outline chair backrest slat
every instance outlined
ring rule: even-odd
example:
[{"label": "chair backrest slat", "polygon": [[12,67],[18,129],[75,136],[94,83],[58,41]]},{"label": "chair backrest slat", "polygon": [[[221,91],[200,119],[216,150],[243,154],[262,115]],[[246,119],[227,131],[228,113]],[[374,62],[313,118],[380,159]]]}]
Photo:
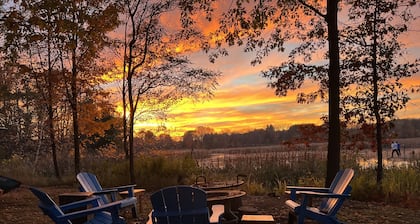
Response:
[{"label": "chair backrest slat", "polygon": [[329,190],[331,192],[332,192],[339,182],[343,175],[345,170],[339,170],[335,176],[333,180],[330,185]]},{"label": "chair backrest slat", "polygon": [[[354,175],[354,170],[349,168],[346,169],[338,172],[331,185],[330,189],[330,193],[339,194],[344,194],[349,185]],[[335,198],[330,198],[323,203],[322,203],[319,209],[321,211],[325,213],[330,214],[333,210],[334,212],[334,207],[336,206],[339,199]]]},{"label": "chair backrest slat", "polygon": [[53,201],[49,195],[35,188],[31,187],[30,188],[31,192],[39,199],[39,208],[56,223],[66,223],[71,224],[70,220],[62,221],[58,220],[57,217],[64,215],[64,214],[57,204]]},{"label": "chair backrest slat", "polygon": [[[78,173],[76,177],[78,180],[84,192],[98,192],[103,190],[103,189],[99,182],[97,178],[94,174],[85,172],[80,172],[82,173]],[[99,194],[98,196],[102,199],[100,200],[99,201],[100,205],[103,205],[109,203],[110,201],[105,194]]]},{"label": "chair backrest slat", "polygon": [[162,224],[179,224],[183,223],[194,224],[209,224],[209,218],[206,193],[201,189],[189,186],[174,186],[170,187],[164,188],[152,194],[150,198],[152,203],[153,209],[152,219],[153,223]]}]

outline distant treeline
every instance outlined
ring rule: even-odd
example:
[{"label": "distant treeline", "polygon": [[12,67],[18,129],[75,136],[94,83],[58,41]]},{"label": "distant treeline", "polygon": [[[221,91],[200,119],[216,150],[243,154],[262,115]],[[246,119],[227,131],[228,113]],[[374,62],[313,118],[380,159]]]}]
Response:
[{"label": "distant treeline", "polygon": [[[328,128],[324,125],[302,124],[292,126],[286,130],[275,130],[274,125],[267,125],[265,129],[257,129],[244,133],[221,133],[193,131],[187,131],[181,140],[174,140],[169,134],[164,134],[157,136],[152,131],[145,131],[138,133],[134,141],[134,149],[139,152],[146,150],[165,149],[206,149],[225,148],[246,147],[276,145],[283,145],[304,144],[309,145],[312,143],[327,142],[328,134]],[[1,130],[2,138],[0,138],[0,160],[10,158],[13,154],[35,156],[35,158],[42,155],[51,153],[47,144],[40,142],[36,139],[30,139],[27,141],[18,141],[12,136],[8,130]],[[122,147],[121,128],[112,127],[110,130],[106,130],[102,136],[97,135],[89,137],[81,136],[85,153],[108,153],[113,150],[113,155],[123,155]],[[355,147],[361,148],[374,147],[373,125],[366,125],[362,128],[358,129],[343,128],[341,141],[343,146],[354,148]],[[397,138],[411,138],[420,137],[420,119],[403,119],[392,122],[391,129],[387,131],[384,140],[384,145],[388,145],[391,140]],[[65,154],[72,151],[71,139],[60,141],[60,152]]]},{"label": "distant treeline", "polygon": [[411,138],[420,137],[420,119],[400,119],[402,120],[397,120],[392,123],[395,125],[393,129],[394,133],[400,138]]},{"label": "distant treeline", "polygon": [[[326,142],[328,137],[327,127],[323,125],[318,126],[313,124],[301,124],[291,126],[288,130],[275,130],[273,126],[269,125],[264,129],[258,129],[245,133],[240,134],[238,133],[234,134],[220,133],[206,134],[199,140],[194,141],[193,147],[210,149],[217,148],[246,147],[279,144],[286,144],[288,145],[298,143],[308,144],[318,142]],[[420,119],[402,119],[391,122],[390,129],[386,136],[389,138],[411,138],[420,137]],[[364,128],[357,129],[354,128],[350,129],[345,129],[342,137],[342,141],[348,143],[354,141],[359,141],[363,140],[368,141],[372,141]],[[184,147],[189,145],[183,142]]]}]

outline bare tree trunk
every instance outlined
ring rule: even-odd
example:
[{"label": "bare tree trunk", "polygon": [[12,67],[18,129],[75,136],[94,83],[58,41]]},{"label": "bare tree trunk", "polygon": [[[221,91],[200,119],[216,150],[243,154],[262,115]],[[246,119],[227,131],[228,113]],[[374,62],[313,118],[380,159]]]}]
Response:
[{"label": "bare tree trunk", "polygon": [[134,42],[135,41],[131,40],[129,45],[128,64],[127,85],[128,90],[129,116],[129,122],[128,126],[129,128],[128,133],[128,137],[129,159],[129,163],[130,183],[134,184],[136,182],[134,172],[134,149],[133,151],[134,143],[133,145],[134,137],[134,125],[135,111],[136,111],[134,103],[133,90],[132,80],[134,71],[133,70],[133,51],[134,45],[133,47]]},{"label": "bare tree trunk", "polygon": [[136,180],[134,172],[134,148],[133,150],[134,144],[134,122],[136,109],[134,96],[132,79],[135,72],[134,58],[135,58],[133,51],[136,40],[136,33],[138,32],[137,28],[135,21],[135,14],[137,11],[137,9],[133,12],[130,11],[129,17],[131,25],[131,38],[128,44],[128,52],[129,53],[125,52],[125,60],[127,60],[127,85],[129,113],[128,125],[128,143],[129,165],[129,179],[130,183],[135,184]]},{"label": "bare tree trunk", "polygon": [[[70,98],[72,111],[73,125],[73,130],[74,152],[74,169],[76,176],[80,171],[80,153],[79,134],[78,113],[77,92],[77,70],[76,65],[77,67],[76,54],[76,47],[74,47],[72,51],[72,58],[71,91],[71,100]],[[75,41],[77,44],[77,37],[75,37]],[[76,43],[75,46],[77,46]]]},{"label": "bare tree trunk", "polygon": [[132,91],[132,74],[129,73],[128,76],[128,83],[127,81],[128,86],[129,106],[129,125],[128,123],[129,131],[128,135],[129,151],[129,167],[130,179],[130,183],[133,184],[136,182],[134,172],[134,149],[133,151],[134,143],[133,145],[134,139],[134,123],[135,113],[134,102]]},{"label": "bare tree trunk", "polygon": [[53,158],[54,169],[56,177],[61,180],[61,176],[59,170],[57,156],[57,152],[56,141],[54,123],[53,101],[53,93],[52,95],[53,90],[52,77],[51,56],[50,41],[50,37],[48,34],[48,41],[47,39],[48,47],[48,61],[47,88],[48,100],[47,98],[48,106],[47,104],[48,122],[48,130],[50,141]]},{"label": "bare tree trunk", "polygon": [[329,186],[340,168],[340,117],[339,119],[340,109],[339,105],[340,99],[340,80],[339,49],[338,26],[337,14],[338,14],[338,0],[327,0],[327,15],[328,31],[329,53],[329,69],[328,73],[329,79],[329,127],[328,144],[327,167],[327,176],[325,185]]},{"label": "bare tree trunk", "polygon": [[376,29],[377,23],[377,18],[378,8],[377,1],[376,1],[374,17],[373,32],[372,60],[373,74],[373,80],[372,78],[373,86],[373,90],[374,104],[373,108],[375,116],[376,124],[376,133],[377,155],[378,160],[377,165],[377,185],[381,186],[383,175],[382,152],[382,136],[381,117],[379,112],[378,97],[378,82],[377,59],[377,33]]},{"label": "bare tree trunk", "polygon": [[[39,140],[37,143],[36,152],[34,162],[34,167],[36,167],[39,159],[39,156],[40,150],[42,146],[42,141],[44,133],[42,126],[44,125],[43,122],[39,121],[37,123],[38,128],[37,126],[38,131],[39,130],[37,135]],[[32,169],[33,173],[35,173],[36,169]],[[0,140],[0,144],[2,143]]]},{"label": "bare tree trunk", "polygon": [[48,98],[48,133],[50,138],[51,144],[51,150],[53,155],[53,159],[55,175],[58,179],[61,179],[60,171],[58,167],[57,154],[57,146],[55,142],[54,120],[54,115],[51,96],[52,86],[50,86],[50,82],[48,87],[49,89]]},{"label": "bare tree trunk", "polygon": [[122,91],[123,111],[123,147],[125,155],[125,159],[129,159],[129,154],[127,140],[127,109],[126,88],[126,84],[127,68],[126,70],[127,62],[127,24],[126,22],[125,30],[124,49],[123,69],[123,82]]},{"label": "bare tree trunk", "polygon": [[51,103],[48,107],[48,123],[49,135],[51,143],[51,148],[53,157],[53,161],[55,174],[58,179],[61,179],[61,175],[60,175],[57,157],[57,150],[55,136],[54,126],[53,115],[53,111]]}]

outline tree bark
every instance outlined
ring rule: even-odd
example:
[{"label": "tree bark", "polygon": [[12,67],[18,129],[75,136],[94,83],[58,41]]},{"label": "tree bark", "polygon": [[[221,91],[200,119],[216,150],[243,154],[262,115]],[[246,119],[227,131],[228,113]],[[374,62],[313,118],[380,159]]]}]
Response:
[{"label": "tree bark", "polygon": [[61,178],[58,165],[57,155],[57,151],[54,126],[54,122],[53,101],[53,96],[52,91],[53,93],[52,74],[51,49],[50,45],[51,41],[51,37],[50,34],[53,33],[49,29],[47,39],[48,53],[47,57],[48,63],[47,86],[47,98],[48,96],[47,102],[48,124],[48,130],[51,143],[51,147],[53,158],[54,169],[57,179],[61,179]]},{"label": "tree bark", "polygon": [[340,167],[340,117],[339,119],[340,112],[340,108],[339,104],[340,100],[340,82],[339,47],[338,26],[338,22],[337,18],[338,14],[338,0],[327,0],[327,14],[326,18],[328,25],[329,58],[329,69],[328,73],[329,79],[329,127],[328,144],[327,167],[327,176],[325,185],[329,186],[334,178]]},{"label": "tree bark", "polygon": [[375,6],[374,20],[373,29],[373,36],[372,57],[373,79],[372,78],[373,86],[373,91],[374,103],[373,108],[375,116],[376,124],[376,133],[377,155],[378,160],[377,165],[377,185],[381,186],[383,175],[382,152],[382,132],[381,117],[379,112],[378,95],[378,80],[377,57],[377,44],[378,46],[377,39],[378,38],[376,29],[377,23],[377,18],[378,6],[377,1],[375,1],[376,5]]},{"label": "tree bark", "polygon": [[[74,151],[74,169],[76,176],[80,171],[80,153],[79,134],[78,113],[77,92],[77,68],[76,51],[76,47],[74,47],[72,51],[72,62],[71,93],[71,101],[73,124],[73,129]],[[75,37],[75,45],[73,46],[77,46],[77,37]]]},{"label": "tree bark", "polygon": [[135,114],[134,101],[132,91],[132,73],[127,76],[129,77],[128,81],[128,85],[129,105],[130,105],[129,110],[130,110],[129,115],[129,125],[128,123],[129,130],[128,134],[129,152],[129,167],[130,179],[130,183],[133,184],[136,182],[134,172],[135,171],[134,166],[134,148],[133,150],[134,144],[133,145],[134,139],[134,122]]},{"label": "tree bark", "polygon": [[[53,110],[51,102],[50,103],[51,98],[49,98],[48,106],[48,128],[49,136],[51,143],[50,142],[52,152],[54,168],[55,174],[58,179],[61,179],[61,175],[60,175],[57,157],[57,149],[56,144],[54,127],[54,123],[53,118],[54,120],[53,111]],[[51,91],[51,88],[50,90],[47,91]]]}]

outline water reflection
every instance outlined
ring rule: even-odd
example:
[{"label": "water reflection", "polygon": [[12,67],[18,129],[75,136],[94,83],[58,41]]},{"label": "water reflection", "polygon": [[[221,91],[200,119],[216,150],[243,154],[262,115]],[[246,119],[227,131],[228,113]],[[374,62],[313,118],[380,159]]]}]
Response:
[{"label": "water reflection", "polygon": [[[246,166],[248,167],[259,168],[269,164],[276,164],[280,166],[285,166],[293,168],[293,165],[303,161],[322,161],[327,159],[327,151],[323,150],[280,150],[260,149],[262,150],[250,149],[246,149],[242,150],[208,151],[206,155],[196,159],[200,167],[223,169],[227,166],[236,167]],[[420,166],[420,148],[404,148],[401,152],[401,157],[391,157],[392,155],[390,150],[384,150],[383,155],[383,166],[385,169],[394,168],[405,168],[411,166]],[[361,169],[374,168],[377,166],[377,152],[370,150],[355,151],[353,150],[342,150],[341,153],[344,160],[356,161]]]},{"label": "water reflection", "polygon": [[[384,159],[383,162],[383,168],[387,169],[388,168],[406,168],[413,164],[413,162],[408,161],[400,159],[394,158],[396,159]],[[359,158],[358,157],[357,162],[360,168],[365,169],[369,168],[373,168],[377,166],[377,162],[378,160],[373,158],[369,159]]]}]

